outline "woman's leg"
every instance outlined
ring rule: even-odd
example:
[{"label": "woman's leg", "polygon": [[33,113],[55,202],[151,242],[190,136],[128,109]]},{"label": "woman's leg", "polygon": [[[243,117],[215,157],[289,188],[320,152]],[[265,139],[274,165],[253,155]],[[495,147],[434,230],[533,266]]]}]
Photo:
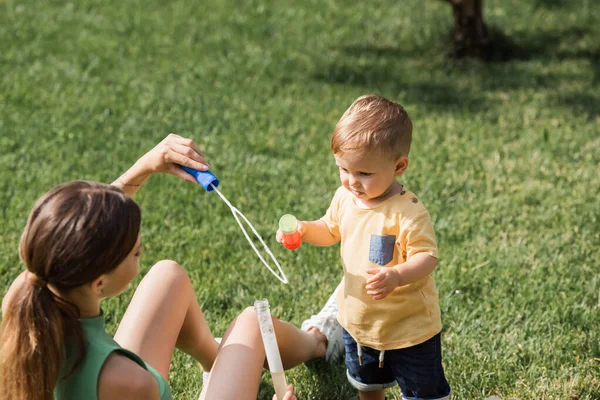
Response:
[{"label": "woman's leg", "polygon": [[325,335],[315,328],[306,332],[289,323],[273,318],[273,324],[284,369],[290,369],[309,360],[324,357],[327,349],[327,339]]},{"label": "woman's leg", "polygon": [[204,370],[209,371],[215,359],[219,344],[214,340],[204,316],[198,304],[194,290],[186,271],[174,261],[165,260],[154,265],[139,284],[115,335],[115,339],[123,348],[135,352],[167,379],[175,346],[198,360]]},{"label": "woman's leg", "polygon": [[[207,400],[220,399],[224,400],[235,399],[256,399],[262,370],[265,365],[265,353],[257,317],[252,306],[248,308],[234,320],[225,333],[207,385],[204,389],[201,398]],[[305,332],[288,323],[272,318],[284,369],[288,369],[311,359],[325,356],[327,340],[325,336],[316,329],[309,332]]]},{"label": "woman's leg", "polygon": [[256,399],[262,370],[265,359],[265,353],[256,316],[251,308],[247,308],[244,312],[237,317],[230,325],[224,335],[206,387],[204,387],[200,398],[208,400],[220,399],[224,400],[235,399]]}]

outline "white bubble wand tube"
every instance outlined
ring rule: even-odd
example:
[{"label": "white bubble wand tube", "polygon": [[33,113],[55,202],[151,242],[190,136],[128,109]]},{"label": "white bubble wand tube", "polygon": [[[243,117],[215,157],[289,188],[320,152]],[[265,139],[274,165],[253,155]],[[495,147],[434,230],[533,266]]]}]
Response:
[{"label": "white bubble wand tube", "polygon": [[[237,208],[233,206],[221,192],[217,188],[219,181],[217,177],[210,171],[199,171],[185,166],[181,166],[184,170],[193,176],[201,186],[203,186],[206,191],[215,191],[223,201],[230,209],[235,219],[244,235],[258,257],[266,268],[279,280],[286,285],[288,280],[281,266],[267,245],[250,222]],[[264,250],[268,254],[278,270],[278,273],[274,270],[260,253],[253,242],[250,236],[244,227],[240,218],[244,220],[246,224],[250,227],[255,237],[259,240],[262,245]]]},{"label": "white bubble wand tube", "polygon": [[254,304],[255,311],[257,315],[260,329],[265,349],[266,356],[270,371],[276,395],[278,400],[282,400],[285,394],[287,388],[287,384],[275,334],[271,316],[269,304],[266,298],[261,300],[256,300]]}]

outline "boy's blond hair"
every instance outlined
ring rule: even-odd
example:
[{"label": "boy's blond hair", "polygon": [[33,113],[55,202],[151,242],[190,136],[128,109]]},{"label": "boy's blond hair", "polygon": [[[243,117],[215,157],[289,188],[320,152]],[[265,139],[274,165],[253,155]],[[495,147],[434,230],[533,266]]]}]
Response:
[{"label": "boy's blond hair", "polygon": [[391,156],[395,159],[401,156],[408,156],[412,137],[412,123],[408,115],[402,106],[379,95],[364,95],[355,100],[338,122],[334,130],[331,141],[331,147],[334,154],[342,154],[349,151],[370,151],[375,150],[380,151],[387,156]]}]

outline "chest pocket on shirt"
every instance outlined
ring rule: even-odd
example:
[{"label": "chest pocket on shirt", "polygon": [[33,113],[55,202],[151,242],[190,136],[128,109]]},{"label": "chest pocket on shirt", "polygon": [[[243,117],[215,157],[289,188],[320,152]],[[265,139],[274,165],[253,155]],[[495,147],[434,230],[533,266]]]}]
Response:
[{"label": "chest pocket on shirt", "polygon": [[383,236],[377,235],[372,234],[370,240],[369,261],[377,264],[383,266],[387,265],[393,258],[394,251],[396,239],[395,235],[387,235]]}]

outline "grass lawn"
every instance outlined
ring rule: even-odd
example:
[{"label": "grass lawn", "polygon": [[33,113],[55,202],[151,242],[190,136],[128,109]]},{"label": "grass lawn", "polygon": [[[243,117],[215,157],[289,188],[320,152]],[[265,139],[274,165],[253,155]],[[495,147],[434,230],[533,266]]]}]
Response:
[{"label": "grass lawn", "polygon": [[[376,91],[405,105],[415,124],[410,169],[401,182],[418,194],[433,215],[441,254],[435,275],[443,314],[444,367],[457,399],[481,399],[492,395],[525,399],[600,399],[600,5],[588,0],[485,1],[485,15],[514,56],[500,63],[452,62],[447,59],[447,35],[452,22],[450,7],[440,1],[372,1],[354,5],[341,1],[274,2],[217,0],[137,1],[92,0],[83,2],[0,0],[0,295],[23,268],[17,256],[18,240],[35,199],[57,183],[78,179],[110,182],[171,131],[193,138],[202,146],[214,172],[221,178],[221,191],[251,220],[269,243],[291,279],[287,287],[272,278],[250,249],[227,208],[217,196],[170,176],[154,176],[136,197],[143,210],[144,272],[159,259],[175,259],[187,268],[214,335],[221,336],[231,319],[258,298],[268,297],[274,315],[297,324],[319,309],[342,277],[338,248],[303,247],[297,252],[286,251],[274,242],[277,219],[286,212],[304,219],[317,219],[324,213],[339,182],[328,144],[336,121],[357,96]],[[348,399],[356,394],[346,381],[344,364],[314,362],[286,374],[301,399]],[[176,399],[196,399],[201,389],[201,374],[194,360],[177,352],[169,380]],[[134,291],[104,302],[110,332],[114,331]],[[272,389],[265,373],[259,399],[271,399]],[[394,388],[390,398],[400,399],[400,391]]]}]

